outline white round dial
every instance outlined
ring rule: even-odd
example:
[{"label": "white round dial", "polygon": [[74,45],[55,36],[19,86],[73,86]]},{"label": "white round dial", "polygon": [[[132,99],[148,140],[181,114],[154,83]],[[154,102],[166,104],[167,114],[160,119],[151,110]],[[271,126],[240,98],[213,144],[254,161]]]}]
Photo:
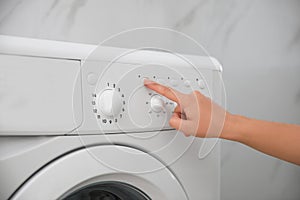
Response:
[{"label": "white round dial", "polygon": [[101,112],[105,115],[111,117],[117,115],[121,110],[122,106],[122,102],[120,97],[118,93],[113,89],[107,89],[103,91],[98,96],[98,107]]},{"label": "white round dial", "polygon": [[159,95],[153,95],[150,102],[151,108],[153,111],[159,113],[157,112],[161,112],[164,107],[165,104],[161,96]]}]

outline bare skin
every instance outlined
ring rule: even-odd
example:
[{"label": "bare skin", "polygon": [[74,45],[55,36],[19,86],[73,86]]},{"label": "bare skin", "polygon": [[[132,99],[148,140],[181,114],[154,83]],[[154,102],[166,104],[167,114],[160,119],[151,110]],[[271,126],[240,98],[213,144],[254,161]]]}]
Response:
[{"label": "bare skin", "polygon": [[253,119],[237,115],[231,114],[202,94],[198,91],[195,91],[190,94],[184,94],[176,90],[146,79],[144,82],[145,86],[154,91],[177,103],[177,107],[174,109],[174,113],[169,122],[170,126],[182,132],[187,136],[206,137],[219,137],[223,139],[230,140],[242,143],[264,153],[292,163],[300,165],[300,126],[296,125],[279,123]]}]

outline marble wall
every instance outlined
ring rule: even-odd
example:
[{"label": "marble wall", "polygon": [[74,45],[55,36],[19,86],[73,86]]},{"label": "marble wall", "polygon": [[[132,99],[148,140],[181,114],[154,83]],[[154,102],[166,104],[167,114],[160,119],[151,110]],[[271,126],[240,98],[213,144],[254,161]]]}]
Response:
[{"label": "marble wall", "polygon": [[[166,0],[162,1],[154,0],[46,0],[0,0],[0,34],[12,35],[96,44],[111,35],[126,29],[147,26],[156,26],[170,28],[181,31],[189,35],[205,46],[208,51],[222,62],[224,69],[224,81],[226,86],[228,106],[228,111],[255,118],[300,124],[300,0],[246,0],[242,1],[236,0],[188,0],[184,1]],[[240,144],[223,140],[222,165],[221,200],[227,200],[270,199],[274,200],[291,199],[295,200],[300,198],[300,168],[296,166],[262,154]]]}]

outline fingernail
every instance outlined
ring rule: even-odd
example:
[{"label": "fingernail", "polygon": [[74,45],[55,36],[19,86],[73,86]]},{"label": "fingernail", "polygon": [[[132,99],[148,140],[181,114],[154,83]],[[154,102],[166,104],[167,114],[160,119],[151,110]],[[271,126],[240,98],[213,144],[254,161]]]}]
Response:
[{"label": "fingernail", "polygon": [[154,83],[154,82],[146,78],[144,78],[144,85],[146,85]]}]

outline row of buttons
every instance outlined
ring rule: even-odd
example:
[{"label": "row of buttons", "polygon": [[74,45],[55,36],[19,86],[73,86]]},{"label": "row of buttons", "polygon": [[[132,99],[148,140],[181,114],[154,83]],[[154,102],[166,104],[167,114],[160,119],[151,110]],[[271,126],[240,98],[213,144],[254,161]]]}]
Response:
[{"label": "row of buttons", "polygon": [[[197,81],[198,85],[200,88],[201,89],[205,89],[205,84],[204,80],[201,79]],[[179,85],[179,81],[174,79],[172,79],[168,82],[170,82],[171,86],[176,87]],[[190,80],[184,80],[184,82],[183,83],[185,87],[191,87],[191,85],[192,85]],[[167,82],[163,79],[158,79],[157,81],[162,84],[164,84]]]},{"label": "row of buttons", "polygon": [[[179,80],[173,79],[171,79],[168,81],[164,79],[160,78],[159,77],[156,81],[161,84],[163,85],[167,85],[167,82],[169,82],[171,86],[176,87],[179,85]],[[197,82],[199,87],[201,88],[199,89],[205,89],[205,85],[206,85],[204,80],[200,79],[197,78],[196,81]],[[183,83],[185,87],[191,87],[191,85],[192,85],[190,80],[186,80],[180,79],[184,81]],[[148,77],[143,77],[146,78]],[[169,80],[169,77],[168,78]]]}]

